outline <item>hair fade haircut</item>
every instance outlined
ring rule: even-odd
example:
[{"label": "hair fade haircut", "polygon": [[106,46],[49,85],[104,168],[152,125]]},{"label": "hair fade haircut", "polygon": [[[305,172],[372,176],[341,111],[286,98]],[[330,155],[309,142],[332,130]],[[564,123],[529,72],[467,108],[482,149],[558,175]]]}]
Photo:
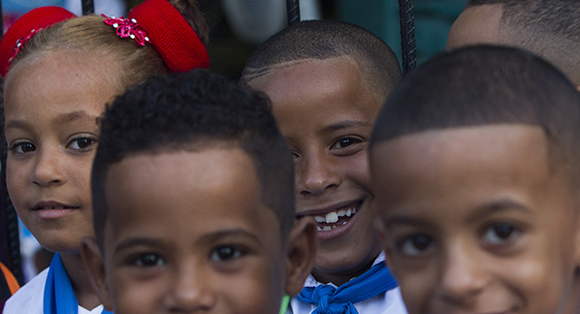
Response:
[{"label": "hair fade haircut", "polygon": [[502,11],[499,33],[504,44],[512,45],[529,50],[545,58],[555,65],[571,79],[576,85],[580,85],[580,1],[574,0],[469,0],[467,7],[486,5],[501,5]]},{"label": "hair fade haircut", "polygon": [[348,23],[336,21],[318,20],[314,21],[303,21],[293,24],[273,36],[257,48],[249,58],[243,71],[241,81],[249,86],[253,80],[268,75],[273,68],[278,65],[286,65],[290,63],[307,59],[317,59],[321,60],[343,56],[350,56],[356,62],[371,90],[385,97],[400,80],[401,74],[400,66],[396,56],[389,46],[379,38],[361,27]]},{"label": "hair fade haircut", "polygon": [[95,232],[98,242],[102,245],[104,227],[108,210],[106,200],[107,173],[111,165],[119,162],[128,156],[136,154],[157,154],[166,152],[195,151],[218,147],[227,149],[236,148],[243,150],[252,160],[260,185],[260,194],[263,204],[274,211],[279,221],[282,239],[286,238],[294,222],[294,171],[291,151],[277,127],[271,112],[268,98],[260,92],[248,90],[220,75],[197,69],[185,74],[171,74],[165,77],[155,77],[119,96],[105,112],[102,122],[99,144],[93,165],[91,183]]},{"label": "hair fade haircut", "polygon": [[474,46],[459,49],[441,54],[423,64],[409,74],[391,94],[378,116],[371,136],[370,149],[383,142],[413,133],[432,130],[502,124],[519,124],[537,126],[543,129],[548,140],[552,165],[564,168],[576,188],[580,182],[580,95],[573,85],[560,71],[544,60],[530,53],[514,48],[494,46]]}]

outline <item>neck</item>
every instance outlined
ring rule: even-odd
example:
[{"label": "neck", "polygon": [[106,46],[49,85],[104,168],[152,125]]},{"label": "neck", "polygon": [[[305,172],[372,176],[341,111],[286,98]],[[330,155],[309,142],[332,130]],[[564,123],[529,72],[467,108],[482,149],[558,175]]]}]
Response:
[{"label": "neck", "polygon": [[79,253],[67,254],[69,253],[61,253],[61,256],[64,267],[70,279],[73,289],[78,301],[79,305],[86,309],[91,310],[101,304],[101,303],[92,284],[85,268],[83,264],[82,259]]},{"label": "neck", "polygon": [[331,273],[327,272],[323,272],[319,270],[315,267],[312,272],[312,274],[316,280],[322,283],[332,283],[338,286],[340,286],[352,279],[362,274],[371,268],[375,259],[377,258],[381,251],[380,249],[374,254],[370,254],[366,260],[355,267],[345,271]]}]

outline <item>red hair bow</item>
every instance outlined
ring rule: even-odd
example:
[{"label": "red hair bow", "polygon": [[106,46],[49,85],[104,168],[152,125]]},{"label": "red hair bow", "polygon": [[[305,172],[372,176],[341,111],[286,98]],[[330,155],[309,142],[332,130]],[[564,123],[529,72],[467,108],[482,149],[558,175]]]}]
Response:
[{"label": "red hair bow", "polygon": [[26,41],[30,39],[36,32],[60,22],[77,16],[67,10],[60,7],[50,6],[46,6],[31,10],[15,21],[2,38],[0,45],[0,74],[3,78],[7,73],[13,59],[22,48]]}]

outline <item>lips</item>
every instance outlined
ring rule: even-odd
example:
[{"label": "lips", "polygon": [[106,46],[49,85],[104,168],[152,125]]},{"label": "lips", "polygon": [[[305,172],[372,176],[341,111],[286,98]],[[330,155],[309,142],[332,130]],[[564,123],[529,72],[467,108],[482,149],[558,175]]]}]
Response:
[{"label": "lips", "polygon": [[360,210],[363,200],[357,200],[353,201],[344,202],[318,209],[306,210],[299,214],[299,217],[306,216],[312,216],[317,223],[319,240],[324,241],[340,237],[348,232],[352,228],[352,224],[356,219],[356,213]]},{"label": "lips", "polygon": [[40,201],[33,206],[32,209],[40,219],[57,219],[66,215],[80,208],[79,206],[75,206],[62,203],[55,201]]}]

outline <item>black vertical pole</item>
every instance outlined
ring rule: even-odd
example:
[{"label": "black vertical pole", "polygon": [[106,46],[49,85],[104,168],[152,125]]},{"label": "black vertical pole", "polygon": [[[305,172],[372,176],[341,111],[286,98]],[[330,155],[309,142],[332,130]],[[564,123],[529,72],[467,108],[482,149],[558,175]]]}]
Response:
[{"label": "black vertical pole", "polygon": [[81,0],[82,2],[82,11],[83,15],[93,14],[95,12],[94,7],[94,1],[92,0]]},{"label": "black vertical pole", "polygon": [[300,17],[299,0],[288,0],[286,1],[287,5],[287,21],[288,25],[290,25],[296,22],[300,22]]},{"label": "black vertical pole", "polygon": [[2,1],[0,0],[0,38],[2,37],[4,33],[3,22],[3,14],[2,5]]},{"label": "black vertical pole", "polygon": [[400,21],[401,35],[402,57],[403,74],[404,74],[416,67],[417,62],[416,59],[415,31],[414,14],[413,12],[414,8],[414,4],[413,0],[399,0],[399,7]]}]

